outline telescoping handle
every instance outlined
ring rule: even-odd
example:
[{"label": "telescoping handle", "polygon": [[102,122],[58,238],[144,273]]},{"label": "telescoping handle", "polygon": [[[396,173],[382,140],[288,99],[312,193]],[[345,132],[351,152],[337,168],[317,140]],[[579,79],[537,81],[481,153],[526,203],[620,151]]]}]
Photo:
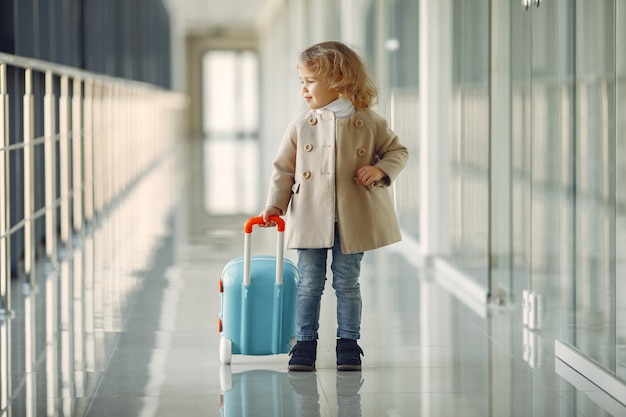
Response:
[{"label": "telescoping handle", "polygon": [[[253,225],[265,223],[261,215],[257,217],[250,218],[245,222],[244,229],[245,236],[244,241],[244,271],[243,282],[246,286],[250,285],[251,244],[251,237]],[[281,285],[283,281],[283,263],[284,241],[284,237],[285,223],[283,219],[277,216],[270,216],[270,221],[275,221],[277,224],[277,235],[276,258],[276,284]]]}]

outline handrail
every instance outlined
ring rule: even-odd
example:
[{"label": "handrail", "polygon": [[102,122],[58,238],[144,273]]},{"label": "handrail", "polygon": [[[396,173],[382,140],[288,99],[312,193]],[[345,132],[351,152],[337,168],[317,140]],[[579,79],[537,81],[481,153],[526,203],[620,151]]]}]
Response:
[{"label": "handrail", "polygon": [[[4,63],[11,66],[26,69],[31,69],[42,73],[49,72],[58,75],[65,75],[71,78],[80,78],[84,79],[89,78],[111,83],[120,83],[126,85],[131,85],[156,90],[167,91],[160,87],[147,83],[139,81],[126,79],[89,71],[33,58],[18,56],[6,53],[0,52],[0,62]],[[0,90],[1,95],[3,90]]]},{"label": "handrail", "polygon": [[[45,242],[45,254],[54,268],[58,258],[58,247],[69,246],[73,234],[80,233],[119,198],[146,172],[171,152],[181,131],[181,115],[186,103],[186,96],[143,82],[123,79],[35,59],[0,53],[0,317],[12,314],[10,298],[11,274],[18,271],[27,283],[33,284],[38,246]],[[16,121],[18,114],[21,119],[21,137],[14,137],[18,129],[11,129],[10,121]],[[15,83],[22,84],[22,93]],[[41,222],[45,223],[45,227],[36,226]]]}]

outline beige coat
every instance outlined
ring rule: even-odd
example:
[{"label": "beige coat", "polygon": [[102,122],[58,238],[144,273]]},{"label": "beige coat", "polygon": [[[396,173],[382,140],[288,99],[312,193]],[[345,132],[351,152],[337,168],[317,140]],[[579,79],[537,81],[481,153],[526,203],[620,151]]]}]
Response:
[{"label": "beige coat", "polygon": [[[334,243],[334,220],[338,222],[342,252],[355,253],[377,248],[402,240],[388,188],[405,165],[408,157],[408,150],[398,139],[385,120],[370,109],[358,110],[352,117],[336,119],[333,112],[317,114],[312,110],[305,110],[289,125],[284,135],[275,159],[266,205],[276,207],[288,214],[286,225],[287,248],[331,248]],[[355,182],[356,171],[364,165],[375,165],[387,174],[386,178],[367,187]]]}]

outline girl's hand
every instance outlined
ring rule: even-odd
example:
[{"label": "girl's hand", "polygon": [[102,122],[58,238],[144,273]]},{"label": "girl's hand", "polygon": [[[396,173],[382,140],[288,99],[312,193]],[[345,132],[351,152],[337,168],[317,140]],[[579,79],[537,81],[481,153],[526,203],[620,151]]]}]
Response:
[{"label": "girl's hand", "polygon": [[261,224],[258,225],[261,227],[274,227],[277,225],[275,221],[271,221],[269,220],[270,216],[281,216],[282,214],[282,210],[276,207],[270,206],[265,208],[265,209],[260,215],[263,219],[265,223]]},{"label": "girl's hand", "polygon": [[356,182],[368,186],[375,182],[379,181],[387,175],[380,168],[373,166],[363,166],[357,170],[355,178]]}]

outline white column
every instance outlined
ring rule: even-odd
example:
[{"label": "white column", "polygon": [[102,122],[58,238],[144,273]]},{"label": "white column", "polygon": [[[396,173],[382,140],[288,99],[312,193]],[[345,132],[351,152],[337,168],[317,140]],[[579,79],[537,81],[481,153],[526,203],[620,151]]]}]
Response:
[{"label": "white column", "polygon": [[427,258],[447,253],[449,249],[448,205],[449,200],[450,154],[450,126],[452,79],[452,11],[451,0],[438,0],[436,1],[420,1],[419,20],[420,131],[420,231],[419,236],[422,255]]}]

